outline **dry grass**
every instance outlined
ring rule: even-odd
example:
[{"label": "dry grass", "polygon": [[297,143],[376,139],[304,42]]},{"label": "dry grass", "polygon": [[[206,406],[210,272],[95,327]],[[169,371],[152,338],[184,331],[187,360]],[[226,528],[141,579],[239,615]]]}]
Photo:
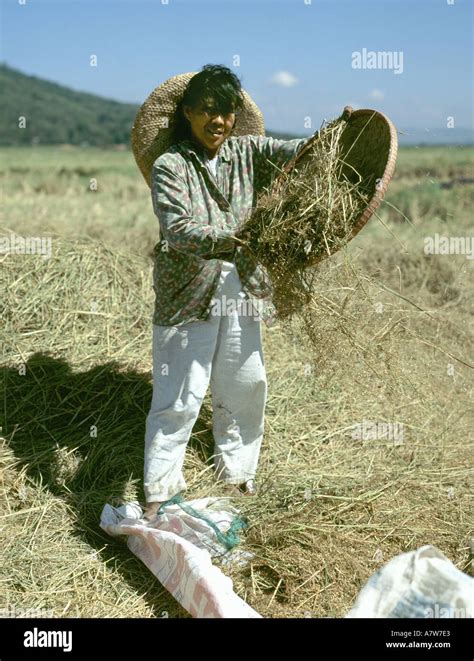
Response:
[{"label": "dry grass", "polygon": [[281,172],[273,185],[260,196],[255,209],[244,226],[249,236],[246,242],[259,262],[267,268],[274,288],[273,302],[279,319],[283,319],[300,310],[309,303],[313,280],[306,269],[309,264],[314,264],[338,251],[351,236],[354,224],[366,207],[370,199],[367,183],[360,174],[350,180],[344,170],[348,167],[345,161],[341,137],[347,126],[346,121],[340,117],[322,128],[306,153],[290,172]]},{"label": "dry grass", "polygon": [[[297,318],[263,331],[269,387],[265,435],[258,475],[262,493],[255,499],[242,498],[239,504],[251,523],[241,546],[257,554],[250,567],[224,570],[233,578],[236,591],[265,617],[344,616],[366,579],[388,558],[426,543],[436,544],[461,570],[469,571],[469,545],[472,534],[472,368],[472,263],[463,256],[424,256],[422,236],[436,231],[461,236],[470,233],[465,197],[460,192],[448,220],[425,219],[425,227],[389,221],[393,237],[375,218],[348,247],[316,270],[311,326]],[[111,617],[188,616],[122,543],[111,538],[98,527],[102,505],[115,499],[143,499],[142,484],[144,424],[151,397],[151,265],[146,259],[95,240],[55,238],[51,260],[30,256],[1,256],[5,295],[2,300],[2,433],[0,530],[3,560],[0,604],[53,609],[54,616]],[[212,472],[212,412],[208,395],[187,452],[185,470],[189,498],[223,493]],[[402,444],[385,437],[354,439],[354,428],[365,420],[404,426]]]},{"label": "dry grass", "polygon": [[[418,257],[418,278],[430,288],[422,288],[420,297],[429,305],[429,316],[372,282],[353,280],[354,264],[330,264],[320,275],[312,338],[307,338],[308,324],[286,324],[273,334],[274,346],[285,350],[266,359],[277,368],[270,371],[270,387],[273,394],[268,418],[269,440],[265,475],[270,489],[259,501],[245,507],[247,516],[254,524],[247,538],[260,556],[248,575],[235,577],[253,607],[272,615],[343,616],[362,585],[379,566],[393,556],[428,543],[436,545],[464,571],[470,571],[469,546],[472,533],[472,472],[471,468],[473,408],[472,370],[465,365],[473,344],[467,328],[452,313],[434,284],[440,274],[447,276],[441,259]],[[463,293],[455,305],[467,315],[469,306],[469,270],[461,278],[453,265],[449,282]],[[377,437],[357,438],[356,425],[368,421],[378,423]],[[388,423],[393,431],[403,429],[402,439],[385,435],[382,425]],[[292,338],[292,350],[288,350],[288,338]]]}]

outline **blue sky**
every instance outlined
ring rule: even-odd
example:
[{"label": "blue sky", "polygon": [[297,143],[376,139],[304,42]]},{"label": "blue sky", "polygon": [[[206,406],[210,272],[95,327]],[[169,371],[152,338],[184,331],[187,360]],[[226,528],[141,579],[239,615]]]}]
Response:
[{"label": "blue sky", "polygon": [[[309,134],[308,117],[313,131],[325,120],[337,116],[345,105],[376,108],[387,114],[399,128],[410,127],[430,131],[446,128],[447,118],[453,116],[455,128],[473,128],[473,94],[472,71],[473,47],[472,0],[170,0],[73,0],[2,0],[2,61],[13,67],[79,90],[140,104],[159,83],[180,72],[197,71],[206,63],[225,64],[235,71],[264,114],[267,129]],[[353,68],[353,54],[364,51],[392,53],[392,68]],[[90,66],[90,55],[97,55],[97,67]]]}]

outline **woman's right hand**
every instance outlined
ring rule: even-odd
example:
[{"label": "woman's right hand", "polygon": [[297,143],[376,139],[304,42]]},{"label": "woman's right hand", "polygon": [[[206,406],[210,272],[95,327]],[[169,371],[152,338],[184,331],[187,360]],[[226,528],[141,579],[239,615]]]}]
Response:
[{"label": "woman's right hand", "polygon": [[246,227],[244,226],[240,228],[234,233],[235,238],[236,238],[238,243],[240,244],[244,244],[244,245],[249,243],[251,239],[251,235],[250,230]]}]

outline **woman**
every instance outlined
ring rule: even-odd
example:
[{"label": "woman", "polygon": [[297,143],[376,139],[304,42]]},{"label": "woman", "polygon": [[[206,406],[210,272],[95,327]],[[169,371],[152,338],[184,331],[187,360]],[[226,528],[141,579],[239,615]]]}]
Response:
[{"label": "woman", "polygon": [[152,201],[160,226],[162,240],[155,247],[154,286],[156,296],[153,323],[153,398],[146,424],[144,482],[148,518],[154,515],[160,504],[186,488],[182,470],[186,447],[210,383],[213,407],[214,465],[217,478],[234,486],[235,493],[255,494],[254,480],[263,436],[267,386],[261,342],[260,317],[252,305],[243,305],[255,299],[268,299],[272,291],[267,274],[243,244],[241,227],[255,203],[258,191],[269,184],[279,169],[306,143],[306,139],[284,141],[257,135],[232,136],[245,101],[239,79],[230,69],[217,65],[207,65],[191,78],[176,109],[175,140],[171,147],[154,161],[152,172]]}]

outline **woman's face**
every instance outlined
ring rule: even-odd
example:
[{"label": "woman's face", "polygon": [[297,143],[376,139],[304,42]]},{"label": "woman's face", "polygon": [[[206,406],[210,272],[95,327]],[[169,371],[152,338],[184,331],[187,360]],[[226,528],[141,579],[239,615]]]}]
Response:
[{"label": "woman's face", "polygon": [[209,157],[212,158],[216,155],[220,147],[230,134],[235,123],[236,115],[234,112],[223,113],[214,108],[211,103],[203,101],[195,109],[185,106],[183,110],[186,117],[190,123],[192,132],[194,137],[206,150]]}]

